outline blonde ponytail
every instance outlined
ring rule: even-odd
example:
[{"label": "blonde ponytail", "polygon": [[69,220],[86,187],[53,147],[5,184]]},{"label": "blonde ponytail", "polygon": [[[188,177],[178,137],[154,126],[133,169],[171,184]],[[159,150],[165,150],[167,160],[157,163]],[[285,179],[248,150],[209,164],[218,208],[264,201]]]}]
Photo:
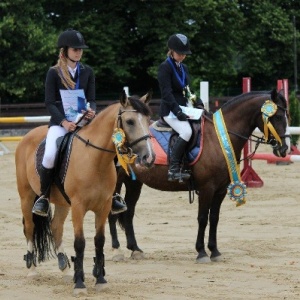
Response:
[{"label": "blonde ponytail", "polygon": [[75,87],[75,83],[71,78],[70,74],[68,70],[67,62],[67,58],[65,55],[65,53],[64,48],[61,48],[59,53],[59,57],[56,65],[55,66],[61,79],[62,84],[68,89],[74,89]]}]

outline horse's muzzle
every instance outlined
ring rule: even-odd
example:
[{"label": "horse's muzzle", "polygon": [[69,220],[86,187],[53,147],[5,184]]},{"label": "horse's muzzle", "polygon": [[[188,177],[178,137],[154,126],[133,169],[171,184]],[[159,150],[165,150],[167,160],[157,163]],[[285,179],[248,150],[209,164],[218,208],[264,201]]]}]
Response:
[{"label": "horse's muzzle", "polygon": [[143,167],[150,168],[154,165],[155,158],[155,154],[154,153],[151,155],[146,156],[148,155],[146,155],[142,157],[140,157],[138,156],[136,160],[136,164],[138,164]]},{"label": "horse's muzzle", "polygon": [[276,140],[272,140],[271,142],[270,140],[270,143],[273,149],[273,154],[277,156],[278,157],[285,157],[287,153],[288,148],[289,148],[285,143],[282,145],[279,144]]}]

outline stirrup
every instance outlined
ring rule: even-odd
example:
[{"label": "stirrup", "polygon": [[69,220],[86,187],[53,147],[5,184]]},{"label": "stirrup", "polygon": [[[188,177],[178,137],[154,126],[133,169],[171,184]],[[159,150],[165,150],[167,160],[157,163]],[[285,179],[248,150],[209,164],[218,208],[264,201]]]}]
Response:
[{"label": "stirrup", "polygon": [[190,177],[191,176],[190,173],[180,172],[182,171],[177,172],[174,172],[168,171],[168,181],[174,181],[179,180],[179,182],[183,182],[183,180],[188,180]]},{"label": "stirrup", "polygon": [[122,196],[117,193],[115,193],[114,197],[113,195],[112,203],[111,214],[113,215],[121,213],[126,211],[127,210],[127,206],[125,201]]},{"label": "stirrup", "polygon": [[34,204],[33,208],[32,209],[32,213],[43,217],[47,217],[48,216],[49,208],[50,208],[49,199],[43,195],[39,197]]}]

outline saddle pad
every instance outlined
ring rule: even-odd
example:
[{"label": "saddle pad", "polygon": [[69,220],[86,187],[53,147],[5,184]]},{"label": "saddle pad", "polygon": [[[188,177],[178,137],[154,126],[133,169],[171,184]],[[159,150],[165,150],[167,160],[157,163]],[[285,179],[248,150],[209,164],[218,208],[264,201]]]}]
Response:
[{"label": "saddle pad", "polygon": [[[167,157],[169,141],[172,134],[173,133],[169,131],[165,131],[157,130],[152,125],[149,127],[152,138],[151,140],[156,155],[155,164],[162,165],[168,165],[168,161]],[[187,158],[189,165],[191,165],[195,164],[198,160],[202,151],[203,141],[200,132],[197,132],[197,139],[196,146],[191,149],[187,154]],[[201,122],[201,132],[203,132],[204,124],[204,122]]]}]

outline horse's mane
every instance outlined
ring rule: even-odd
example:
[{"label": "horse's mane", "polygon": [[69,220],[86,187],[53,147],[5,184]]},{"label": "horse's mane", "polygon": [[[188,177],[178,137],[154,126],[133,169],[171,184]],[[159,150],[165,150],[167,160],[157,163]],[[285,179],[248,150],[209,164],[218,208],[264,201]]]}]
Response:
[{"label": "horse's mane", "polygon": [[252,91],[250,92],[244,93],[233,98],[226,102],[222,105],[222,109],[225,108],[227,109],[234,105],[238,102],[246,101],[248,99],[254,96],[258,96],[258,95],[271,97],[271,91]]},{"label": "horse's mane", "polygon": [[152,112],[151,111],[150,107],[144,103],[145,102],[140,101],[140,97],[134,95],[134,96],[127,97],[132,107],[138,112],[146,116],[150,116]]}]

